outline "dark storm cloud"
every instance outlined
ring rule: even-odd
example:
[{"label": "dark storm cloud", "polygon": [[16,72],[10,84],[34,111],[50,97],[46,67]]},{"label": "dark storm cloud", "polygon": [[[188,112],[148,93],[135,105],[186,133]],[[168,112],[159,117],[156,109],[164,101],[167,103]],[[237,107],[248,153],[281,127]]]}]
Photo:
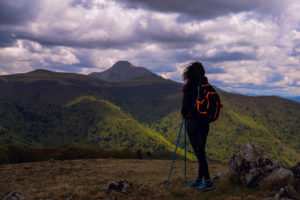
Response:
[{"label": "dark storm cloud", "polygon": [[107,49],[111,48],[124,49],[128,48],[129,46],[132,47],[136,46],[141,41],[139,38],[135,37],[114,38],[109,40],[93,39],[93,38],[81,40],[76,37],[77,36],[72,35],[72,32],[66,33],[68,32],[63,32],[66,34],[57,34],[53,35],[50,33],[46,35],[34,35],[30,33],[26,32],[20,32],[16,34],[16,38],[21,39],[27,40],[34,41],[46,46],[62,46],[75,47],[93,49]]},{"label": "dark storm cloud", "polygon": [[257,59],[257,57],[254,53],[248,54],[240,52],[229,52],[221,51],[214,55],[209,57],[201,57],[200,59],[204,61],[213,62],[217,62],[232,61],[249,60],[253,60]]},{"label": "dark storm cloud", "polygon": [[14,31],[6,30],[7,29],[1,30],[1,26],[0,28],[0,47],[6,47],[10,46],[15,42],[15,38],[13,32]]},{"label": "dark storm cloud", "polygon": [[158,20],[151,19],[151,17],[147,17],[149,18],[144,19],[147,23],[146,27],[141,27],[141,25],[140,24],[136,24],[134,32],[137,37],[146,42],[157,42],[162,45],[166,47],[173,48],[190,48],[200,43],[204,43],[208,42],[207,40],[207,36],[198,32],[196,33],[188,33],[184,30],[176,26],[170,27],[168,29],[166,28],[168,25]]},{"label": "dark storm cloud", "polygon": [[[29,32],[15,31],[14,35],[15,39],[22,39],[27,40],[34,41],[46,46],[59,46],[80,47],[92,49],[96,48],[99,49],[108,49],[112,48],[123,49],[138,47],[142,44],[149,43],[154,43],[158,44],[164,48],[174,48],[178,49],[183,48],[191,48],[196,45],[200,43],[204,43],[208,42],[205,34],[195,33],[186,33],[182,30],[175,27],[173,27],[169,30],[165,30],[165,24],[161,23],[158,21],[154,21],[147,17],[147,22],[148,24],[147,28],[142,28],[140,24],[136,24],[131,34],[123,36],[119,36],[112,38],[107,39],[97,38],[78,39],[78,33],[82,32],[82,35],[85,30],[82,31],[78,30],[55,30],[55,32],[51,32],[54,30],[50,30],[45,34],[33,34]],[[6,38],[14,39],[10,35],[6,34]]]},{"label": "dark storm cloud", "polygon": [[17,38],[15,33],[18,32],[15,30],[17,26],[23,26],[28,22],[33,20],[38,14],[39,6],[40,6],[40,2],[36,0],[0,0],[0,47],[5,47],[13,45],[13,44]]},{"label": "dark storm cloud", "polygon": [[37,0],[0,0],[0,25],[3,24],[9,25],[22,24],[35,18],[38,13],[39,1]]},{"label": "dark storm cloud", "polygon": [[160,12],[168,12],[179,13],[190,16],[200,19],[207,19],[229,14],[232,13],[236,13],[244,11],[249,11],[256,10],[254,11],[273,12],[278,12],[283,5],[283,1],[277,0],[251,0],[253,1],[245,0],[184,0],[163,0],[165,1],[159,0],[115,0],[127,7],[132,8],[141,8],[159,11]]}]

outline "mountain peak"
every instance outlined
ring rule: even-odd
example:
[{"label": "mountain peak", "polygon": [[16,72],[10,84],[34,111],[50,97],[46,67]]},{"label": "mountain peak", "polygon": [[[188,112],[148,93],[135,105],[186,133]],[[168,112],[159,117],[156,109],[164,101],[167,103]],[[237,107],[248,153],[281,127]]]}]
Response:
[{"label": "mountain peak", "polygon": [[51,73],[52,71],[44,69],[36,69],[30,72],[28,73]]},{"label": "mountain peak", "polygon": [[134,67],[136,66],[132,65],[133,64],[128,61],[118,61],[111,67],[114,68],[119,68],[130,67]]},{"label": "mountain peak", "polygon": [[110,68],[102,72],[94,72],[88,75],[107,81],[112,82],[116,82],[135,78],[142,77],[157,76],[146,68],[134,66],[134,65],[127,61],[118,61]]}]

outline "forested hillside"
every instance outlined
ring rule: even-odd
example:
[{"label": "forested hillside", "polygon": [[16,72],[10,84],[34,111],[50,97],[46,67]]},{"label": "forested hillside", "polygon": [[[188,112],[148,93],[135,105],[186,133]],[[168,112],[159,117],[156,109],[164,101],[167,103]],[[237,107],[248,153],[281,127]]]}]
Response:
[{"label": "forested hillside", "polygon": [[[102,148],[112,149],[129,148],[151,151],[173,151],[175,141],[177,137],[181,117],[179,112],[182,93],[178,90],[183,84],[164,79],[154,74],[115,82],[107,82],[91,76],[67,73],[60,73],[43,70],[37,70],[30,73],[0,76],[0,144],[19,143],[37,146],[54,146],[76,142],[82,142],[92,144]],[[208,158],[219,160],[226,160],[243,145],[250,140],[256,141],[264,146],[271,156],[290,165],[298,161],[300,157],[300,104],[294,101],[273,96],[267,97],[253,97],[229,93],[218,89],[224,105],[217,127],[212,124],[207,146]]]}]

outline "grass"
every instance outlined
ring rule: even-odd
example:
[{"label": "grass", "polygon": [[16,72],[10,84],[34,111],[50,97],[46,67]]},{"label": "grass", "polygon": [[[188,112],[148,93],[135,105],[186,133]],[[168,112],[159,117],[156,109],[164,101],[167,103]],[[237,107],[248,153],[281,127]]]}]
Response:
[{"label": "grass", "polygon": [[[253,141],[263,146],[271,159],[276,159],[290,167],[295,165],[299,160],[300,155],[298,151],[289,144],[278,138],[275,133],[259,121],[256,121],[245,113],[237,112],[227,107],[222,110],[217,126],[213,122],[210,126],[210,130],[207,141],[207,155],[210,160],[227,160],[231,158],[231,156],[244,146],[249,141]],[[152,128],[175,145],[176,141],[181,119],[180,110],[177,110],[152,125]],[[187,148],[189,152],[193,152],[191,146],[188,142]],[[179,145],[183,146],[183,140],[181,140]],[[286,137],[290,137],[287,134]]]},{"label": "grass", "polygon": [[[269,196],[273,196],[275,192],[261,191],[245,188],[231,180],[226,179],[215,182],[215,190],[207,192],[201,192],[191,188],[183,186],[184,180],[184,163],[180,160],[175,162],[169,187],[165,185],[167,180],[171,162],[170,160],[144,160],[130,159],[126,160],[122,159],[87,159],[85,160],[70,160],[50,162],[51,161],[18,164],[0,165],[0,198],[3,198],[5,193],[13,191],[19,191],[31,196],[35,199],[45,198],[58,199],[63,199],[72,196],[76,199],[92,199],[112,197],[117,197],[117,199],[208,199],[221,199],[230,200],[239,199],[250,200],[263,199]],[[141,188],[127,194],[118,193],[114,191],[108,194],[103,191],[102,187],[113,181],[117,181],[125,179],[137,186],[141,184],[145,184],[146,188]],[[209,161],[209,169],[212,176],[219,172],[227,170],[228,165],[224,163],[216,161]],[[196,162],[188,161],[187,179],[190,181],[196,177],[198,164]]]}]

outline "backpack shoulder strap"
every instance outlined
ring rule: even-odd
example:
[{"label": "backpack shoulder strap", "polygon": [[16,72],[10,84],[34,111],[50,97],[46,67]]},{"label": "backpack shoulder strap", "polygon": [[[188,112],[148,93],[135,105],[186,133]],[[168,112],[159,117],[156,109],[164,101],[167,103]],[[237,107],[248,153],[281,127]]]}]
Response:
[{"label": "backpack shoulder strap", "polygon": [[200,98],[203,91],[203,85],[206,85],[201,82],[203,81],[199,81],[198,85],[197,89],[198,87],[197,91],[198,91],[197,99],[199,99]]}]

